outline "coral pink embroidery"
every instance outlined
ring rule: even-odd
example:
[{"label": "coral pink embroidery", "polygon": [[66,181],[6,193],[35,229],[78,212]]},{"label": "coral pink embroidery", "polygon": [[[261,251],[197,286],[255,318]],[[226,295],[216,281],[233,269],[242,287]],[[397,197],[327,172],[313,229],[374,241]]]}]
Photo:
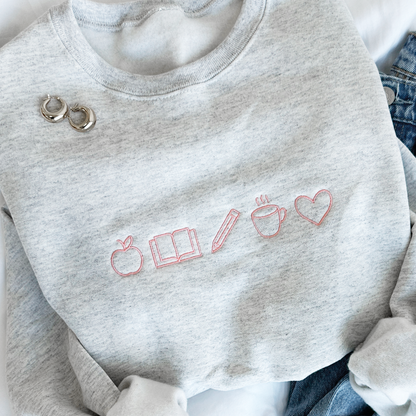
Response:
[{"label": "coral pink embroidery", "polygon": [[[139,273],[142,267],[143,263],[143,256],[141,252],[137,247],[133,246],[132,247],[133,242],[133,238],[132,236],[128,236],[125,240],[124,242],[120,240],[116,240],[122,245],[123,248],[114,251],[111,256],[111,264],[113,268],[116,273],[122,276],[127,276]],[[140,265],[138,269],[129,273],[123,273],[118,270],[117,269],[114,264],[114,260],[116,253],[124,253],[130,250],[134,250],[138,252],[140,256]],[[118,257],[121,255],[117,256]]]},{"label": "coral pink embroidery", "polygon": [[[327,189],[323,189],[318,191],[312,199],[307,196],[302,195],[297,197],[294,204],[296,210],[301,217],[314,224],[318,226],[320,225],[328,214],[331,208],[333,203],[333,199],[331,194]],[[309,207],[308,216],[314,215],[321,219],[317,222],[312,219],[306,215],[302,214],[298,206],[299,202],[305,199],[314,205],[318,197],[321,193],[329,196],[329,203],[327,208],[325,212],[322,211],[326,208],[325,207],[321,208],[320,207],[320,211],[314,212],[313,206]],[[302,208],[305,209],[305,206]]]},{"label": "coral pink embroidery", "polygon": [[[263,195],[261,195],[260,199],[262,204],[266,203],[265,202],[263,199]],[[261,204],[259,203],[259,199],[257,196],[256,201],[257,205],[260,206]],[[265,195],[266,201],[269,202],[269,200],[267,196],[268,195]]]},{"label": "coral pink embroidery", "polygon": [[[281,225],[286,218],[287,210],[278,206],[274,204],[270,204],[268,205],[262,206],[256,209],[252,212],[251,217],[253,224],[260,236],[264,238],[271,238],[277,235],[280,231]],[[261,200],[264,204],[263,196],[261,196]],[[266,196],[267,203],[269,201],[267,194]],[[258,203],[258,198],[256,198],[256,202]]]},{"label": "coral pink embroidery", "polygon": [[167,233],[155,236],[149,243],[156,268],[164,267],[173,264],[178,263],[198,257],[202,256],[201,250],[195,229],[190,229],[188,227],[173,231],[172,233]]},{"label": "coral pink embroidery", "polygon": [[223,245],[226,239],[233,228],[240,214],[240,212],[234,209],[231,209],[222,224],[213,241],[212,246],[212,253],[218,251]]}]

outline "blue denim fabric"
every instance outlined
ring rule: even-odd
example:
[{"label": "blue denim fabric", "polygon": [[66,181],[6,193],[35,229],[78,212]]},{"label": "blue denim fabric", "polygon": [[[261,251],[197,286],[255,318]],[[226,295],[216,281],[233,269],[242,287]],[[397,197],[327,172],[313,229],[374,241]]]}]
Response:
[{"label": "blue denim fabric", "polygon": [[383,86],[392,89],[395,95],[395,100],[389,107],[397,137],[405,144],[414,155],[416,155],[416,33],[410,33],[405,44],[393,65],[389,75],[380,72],[380,75]]},{"label": "blue denim fabric", "polygon": [[290,382],[289,398],[287,407],[284,416],[377,416],[376,414],[352,388],[349,379],[348,362],[351,352],[339,361],[312,374],[303,380],[299,381],[294,381]]},{"label": "blue denim fabric", "polygon": [[[348,361],[351,353],[339,361],[312,374],[303,380],[299,381],[292,381],[290,385],[288,405],[284,416],[378,416],[361,398],[352,388],[349,381]],[[379,72],[383,86],[391,89],[394,93],[394,100],[389,106],[390,112],[397,137],[407,146],[412,153],[416,155],[416,33],[410,33],[404,46],[394,63],[389,75]]]}]

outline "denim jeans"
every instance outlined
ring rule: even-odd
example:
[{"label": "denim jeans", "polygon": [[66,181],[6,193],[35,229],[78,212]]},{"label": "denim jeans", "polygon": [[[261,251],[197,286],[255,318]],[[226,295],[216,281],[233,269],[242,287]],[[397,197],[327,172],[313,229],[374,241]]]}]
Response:
[{"label": "denim jeans", "polygon": [[[351,353],[337,362],[312,374],[303,380],[299,381],[292,381],[290,385],[288,405],[284,416],[378,416],[361,398],[352,388],[349,381],[348,361]],[[416,33],[410,33],[404,46],[394,63],[389,76],[380,72],[381,80],[386,94],[393,123],[397,137],[407,146],[412,153],[416,156]]]},{"label": "denim jeans", "polygon": [[312,374],[303,380],[299,381],[294,381],[290,382],[289,398],[287,407],[284,416],[378,416],[352,388],[349,379],[349,371],[347,365],[351,352],[339,361],[331,365]]},{"label": "denim jeans", "polygon": [[397,137],[407,146],[412,153],[416,155],[416,79],[416,33],[411,33],[408,37],[406,43],[392,66],[390,75],[380,73],[381,79],[388,98],[390,111]]}]

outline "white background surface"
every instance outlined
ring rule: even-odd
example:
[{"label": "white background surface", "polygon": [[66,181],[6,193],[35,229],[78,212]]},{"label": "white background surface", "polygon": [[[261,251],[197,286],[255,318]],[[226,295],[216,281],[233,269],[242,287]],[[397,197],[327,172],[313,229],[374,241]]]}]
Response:
[{"label": "white background surface", "polygon": [[[416,0],[345,0],[351,12],[358,30],[372,57],[381,71],[388,73],[391,66],[404,43],[409,32],[416,31]],[[267,383],[229,392],[222,392],[210,390],[190,399],[188,403],[188,409],[190,416],[281,416],[285,407],[287,391],[287,383]],[[0,47],[9,41],[53,5],[61,3],[63,0],[0,0]],[[4,244],[3,231],[0,224],[0,416],[13,416],[8,398],[5,371],[5,325],[6,327]],[[123,1],[111,0],[99,0],[103,3],[120,3]],[[0,193],[0,202],[3,206],[4,199]]]}]

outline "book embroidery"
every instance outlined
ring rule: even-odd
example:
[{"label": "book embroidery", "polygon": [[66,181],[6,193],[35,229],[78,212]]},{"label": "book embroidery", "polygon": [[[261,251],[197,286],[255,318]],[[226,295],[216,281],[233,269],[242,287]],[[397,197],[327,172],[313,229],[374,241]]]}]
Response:
[{"label": "book embroidery", "polygon": [[[172,232],[154,236],[149,242],[150,248],[154,263],[157,269],[196,258],[201,257],[202,253],[197,235],[196,230],[185,227]],[[258,207],[251,214],[251,220],[258,234],[264,238],[272,238],[279,234],[282,224],[287,218],[287,209],[271,203],[267,195],[255,198]],[[294,202],[296,212],[304,219],[317,226],[321,225],[331,210],[333,203],[332,194],[326,189],[321,189],[311,198],[305,195],[298,196]],[[139,248],[133,246],[133,238],[130,234],[124,241],[117,240],[123,247],[114,251],[111,256],[111,266],[117,274],[124,277],[139,273],[143,265],[143,255]],[[241,214],[238,210],[232,208],[228,213],[217,232],[212,242],[211,253],[215,253],[222,248]]]},{"label": "book embroidery", "polygon": [[167,233],[155,236],[149,243],[156,268],[159,268],[178,263],[198,257],[202,256],[201,250],[195,229],[190,229],[187,227],[175,231],[171,233]]},{"label": "book embroidery", "polygon": [[303,195],[297,197],[294,203],[296,211],[300,216],[313,224],[317,225],[317,226],[321,225],[323,221],[328,214],[332,207],[333,199],[331,194],[327,189],[323,189],[318,191],[312,199],[307,196]]},{"label": "book embroidery", "polygon": [[220,249],[223,245],[226,239],[233,228],[237,220],[241,213],[235,209],[231,209],[223,222],[212,243],[212,253],[214,253]]},{"label": "book embroidery", "polygon": [[[266,238],[271,238],[277,236],[280,230],[281,225],[286,218],[287,212],[286,208],[281,208],[274,204],[268,204],[270,205],[261,206],[253,211],[251,214],[251,218],[254,226],[261,237]],[[262,194],[260,200],[264,205],[265,202]],[[259,198],[256,198],[257,205],[259,205]],[[267,195],[265,195],[266,201],[269,202]]]},{"label": "book embroidery", "polygon": [[[116,240],[121,244],[123,248],[114,251],[111,256],[111,264],[113,268],[116,273],[123,277],[139,273],[143,265],[143,256],[141,251],[137,247],[133,246],[133,238],[130,234],[124,241]],[[129,272],[126,269],[126,273],[121,272],[120,269],[123,269],[130,264],[134,264],[139,267],[133,271]],[[115,263],[117,263],[117,268],[115,264]]]}]

